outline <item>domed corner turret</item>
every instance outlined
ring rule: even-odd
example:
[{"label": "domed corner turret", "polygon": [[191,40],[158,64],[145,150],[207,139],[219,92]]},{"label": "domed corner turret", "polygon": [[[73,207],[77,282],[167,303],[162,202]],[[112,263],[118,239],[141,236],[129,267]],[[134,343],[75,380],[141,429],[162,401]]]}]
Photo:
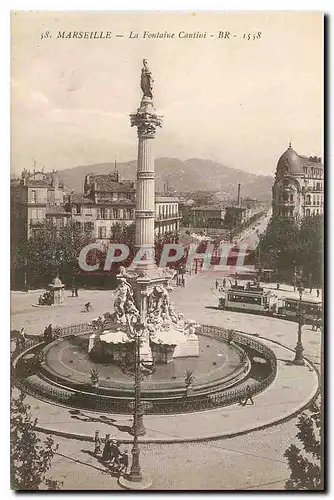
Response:
[{"label": "domed corner turret", "polygon": [[292,147],[290,141],[289,146],[285,152],[281,156],[278,161],[276,172],[276,177],[279,178],[286,175],[298,176],[303,174],[302,158],[296,153]]}]

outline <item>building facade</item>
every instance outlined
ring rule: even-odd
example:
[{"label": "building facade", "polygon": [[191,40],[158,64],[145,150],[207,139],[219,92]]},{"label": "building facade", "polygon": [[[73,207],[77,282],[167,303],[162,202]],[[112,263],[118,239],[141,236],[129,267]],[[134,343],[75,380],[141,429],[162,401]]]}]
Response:
[{"label": "building facade", "polygon": [[290,216],[296,219],[301,219],[307,216],[323,214],[324,198],[324,167],[320,157],[308,157],[297,154],[292,148],[290,143],[288,148],[280,157],[277,164],[275,180],[272,190],[272,199],[273,217],[278,216]]},{"label": "building facade", "polygon": [[205,227],[209,225],[214,225],[218,227],[224,222],[226,213],[226,208],[219,206],[213,205],[205,206],[193,207],[191,210],[191,223],[193,227]]},{"label": "building facade", "polygon": [[71,193],[68,197],[66,208],[71,214],[72,220],[82,229],[91,231],[93,238],[97,240],[109,240],[112,236],[112,226],[116,223],[124,223],[128,225],[134,222],[135,212],[135,183],[132,181],[120,181],[118,171],[108,174],[90,174],[86,175],[84,183],[84,191],[83,195]]},{"label": "building facade", "polygon": [[[12,179],[11,186],[12,242],[26,241],[36,231],[41,227],[41,223],[50,220],[58,227],[62,227],[69,220],[73,221],[80,229],[91,232],[93,239],[101,241],[112,239],[112,228],[116,222],[128,225],[135,222],[136,194],[136,181],[120,180],[118,171],[107,174],[89,174],[85,177],[83,194],[78,194],[66,192],[64,186],[59,180],[57,172],[48,173],[23,171],[21,179]],[[155,201],[155,233],[161,236],[168,232],[178,231],[180,218],[178,198],[165,194],[156,194]]]},{"label": "building facade", "polygon": [[179,223],[181,218],[181,214],[179,212],[179,201],[177,197],[164,194],[156,193],[155,198],[155,233],[160,236],[168,232],[177,232],[179,229]]},{"label": "building facade", "polygon": [[48,219],[57,226],[62,227],[71,214],[66,211],[64,203],[66,196],[64,186],[59,180],[57,172],[47,173],[40,171],[29,172],[25,170],[21,174],[21,179],[11,179],[11,227],[12,241],[15,243],[29,239],[32,234],[39,229],[40,225]]}]

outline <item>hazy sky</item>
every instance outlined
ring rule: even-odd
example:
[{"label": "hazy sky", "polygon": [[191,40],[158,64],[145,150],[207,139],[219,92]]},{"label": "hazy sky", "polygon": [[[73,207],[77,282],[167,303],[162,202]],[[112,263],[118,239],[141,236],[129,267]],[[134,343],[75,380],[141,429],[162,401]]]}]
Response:
[{"label": "hazy sky", "polygon": [[[142,59],[146,57],[154,78],[154,97],[156,110],[164,116],[164,125],[155,138],[155,155],[185,159],[193,157],[208,158],[248,171],[273,175],[279,155],[287,148],[290,139],[295,150],[301,154],[322,156],[322,90],[323,84],[322,17],[320,13],[267,12],[259,13],[197,13],[21,12],[12,15],[12,171],[18,173],[24,168],[31,168],[33,160],[47,169],[61,169],[93,163],[136,159],[137,138],[135,129],[131,129],[128,115],[138,108],[141,96],[139,83]],[[58,31],[112,31],[112,39],[57,39]],[[144,30],[154,33],[167,31],[176,35],[174,39],[143,39]],[[187,39],[178,37],[180,31],[208,33],[205,39]],[[218,39],[218,32],[227,30],[237,35],[231,39]],[[250,41],[243,39],[243,34],[260,32],[262,38]],[[50,31],[52,38],[41,39],[41,32]],[[130,31],[139,33],[139,39],[129,39]],[[123,38],[115,38],[115,34],[123,34]]]}]

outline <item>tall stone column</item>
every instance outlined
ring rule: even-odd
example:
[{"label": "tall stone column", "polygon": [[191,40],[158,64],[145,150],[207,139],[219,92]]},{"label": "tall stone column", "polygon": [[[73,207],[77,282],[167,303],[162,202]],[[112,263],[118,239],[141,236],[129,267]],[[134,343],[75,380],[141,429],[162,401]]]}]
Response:
[{"label": "tall stone column", "polygon": [[136,114],[130,114],[131,126],[136,126],[138,133],[138,152],[137,175],[136,206],[136,232],[135,243],[137,250],[146,248],[145,268],[154,267],[154,250],[155,228],[155,173],[153,147],[153,142],[157,127],[162,127],[162,116],[157,115],[153,105],[153,100],[151,96],[144,95]]}]

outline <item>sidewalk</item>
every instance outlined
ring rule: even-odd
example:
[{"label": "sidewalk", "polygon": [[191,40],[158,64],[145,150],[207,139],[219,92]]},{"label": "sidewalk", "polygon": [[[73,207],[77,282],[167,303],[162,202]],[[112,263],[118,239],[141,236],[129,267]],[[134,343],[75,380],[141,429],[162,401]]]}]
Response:
[{"label": "sidewalk", "polygon": [[[138,438],[142,443],[169,443],[197,441],[235,436],[257,429],[269,426],[290,418],[304,407],[316,394],[318,387],[318,377],[316,372],[309,363],[302,367],[288,364],[294,359],[294,352],[267,340],[265,342],[275,353],[278,359],[278,372],[276,378],[269,388],[259,395],[254,397],[255,404],[243,406],[237,405],[199,412],[174,415],[146,415],[144,419],[147,432],[145,436]],[[99,429],[101,435],[109,433],[122,443],[131,443],[133,439],[126,429],[132,425],[132,417],[128,415],[101,414],[96,412],[82,411],[71,412],[68,408],[57,406],[40,401],[28,396],[27,399],[32,408],[33,417],[37,417],[39,430],[62,436],[85,440],[92,440],[96,429]]]}]

